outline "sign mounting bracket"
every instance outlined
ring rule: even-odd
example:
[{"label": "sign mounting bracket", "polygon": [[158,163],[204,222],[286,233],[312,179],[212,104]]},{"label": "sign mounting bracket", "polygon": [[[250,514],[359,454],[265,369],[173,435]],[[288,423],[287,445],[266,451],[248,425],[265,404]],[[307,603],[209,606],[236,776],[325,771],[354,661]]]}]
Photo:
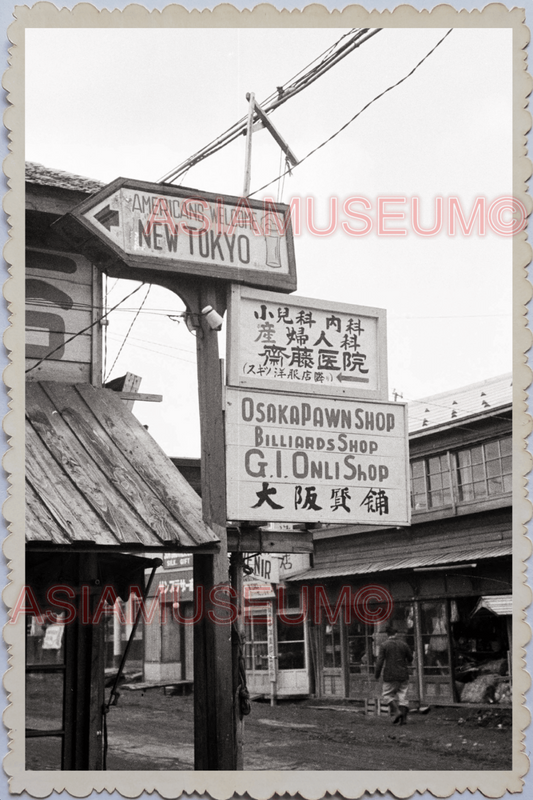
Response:
[{"label": "sign mounting bracket", "polygon": [[299,162],[287,143],[273,124],[261,107],[257,102],[253,93],[247,93],[246,98],[249,104],[247,128],[247,139],[243,196],[247,197],[250,191],[251,169],[251,156],[254,115],[262,124],[270,133],[278,145],[285,154],[288,160],[292,166],[296,166]]}]

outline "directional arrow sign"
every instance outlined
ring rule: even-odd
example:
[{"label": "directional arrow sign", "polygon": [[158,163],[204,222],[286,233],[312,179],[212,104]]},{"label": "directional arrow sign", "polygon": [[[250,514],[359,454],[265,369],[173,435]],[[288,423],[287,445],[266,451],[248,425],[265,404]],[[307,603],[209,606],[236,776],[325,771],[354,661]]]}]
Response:
[{"label": "directional arrow sign", "polygon": [[120,215],[118,211],[112,209],[109,205],[107,205],[93,217],[99,222],[110,232],[112,227],[118,227],[120,224]]},{"label": "directional arrow sign", "polygon": [[182,273],[216,278],[289,292],[296,288],[295,260],[289,207],[285,205],[203,192],[191,189],[119,178],[75,208],[55,223],[56,228],[90,258],[111,274],[150,280],[151,273]]}]

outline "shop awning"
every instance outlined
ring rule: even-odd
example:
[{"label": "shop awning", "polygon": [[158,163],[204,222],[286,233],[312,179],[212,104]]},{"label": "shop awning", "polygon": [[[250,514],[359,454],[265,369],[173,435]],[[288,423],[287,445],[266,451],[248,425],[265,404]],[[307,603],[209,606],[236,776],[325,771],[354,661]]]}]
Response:
[{"label": "shop awning", "polygon": [[72,385],[52,382],[28,382],[26,386],[26,541],[35,545],[105,546],[125,549],[191,550],[216,544],[220,540],[202,519],[201,500],[154,440],[114,392],[83,384]]},{"label": "shop awning", "polygon": [[[31,589],[42,611],[52,605],[47,599],[47,591],[52,587],[64,589],[68,586],[74,588],[80,583],[79,559],[87,559],[87,554],[74,552],[58,554],[53,552],[33,552],[29,549],[25,557],[26,583]],[[110,551],[95,554],[94,568],[102,591],[111,586],[117,596],[127,601],[133,586],[141,588],[145,586],[145,570],[153,569],[161,563],[160,559]],[[61,597],[66,600],[64,592]]]},{"label": "shop awning", "polygon": [[411,555],[402,559],[394,558],[371,561],[348,561],[339,566],[319,567],[310,569],[287,578],[288,581],[314,580],[355,575],[370,574],[380,572],[413,569],[426,567],[451,565],[459,563],[512,555],[512,549],[510,545],[500,545],[487,548],[478,548],[451,552],[445,551],[441,553],[423,556]]},{"label": "shop awning", "polygon": [[513,612],[512,604],[512,595],[495,595],[491,596],[481,596],[472,614],[472,616],[484,609],[493,613],[499,616],[511,616]]}]

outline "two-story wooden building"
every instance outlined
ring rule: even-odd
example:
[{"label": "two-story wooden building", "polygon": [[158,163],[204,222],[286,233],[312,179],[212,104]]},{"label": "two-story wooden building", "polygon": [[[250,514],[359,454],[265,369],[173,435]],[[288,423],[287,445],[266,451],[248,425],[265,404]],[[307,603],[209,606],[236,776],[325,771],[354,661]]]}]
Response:
[{"label": "two-story wooden building", "polygon": [[355,698],[374,697],[378,692],[372,668],[385,635],[385,623],[367,624],[364,611],[353,606],[346,620],[343,609],[334,620],[335,604],[344,591],[361,598],[381,594],[384,609],[388,602],[394,623],[415,653],[410,684],[411,699],[423,704],[510,700],[512,617],[512,443],[511,375],[506,375],[409,404],[412,525],[406,528],[349,526],[323,528],[314,534],[314,566],[290,580],[308,588],[310,598],[315,596],[314,587],[324,586],[332,610],[331,620],[324,611],[319,625],[316,607],[309,612],[309,658],[316,695]]}]

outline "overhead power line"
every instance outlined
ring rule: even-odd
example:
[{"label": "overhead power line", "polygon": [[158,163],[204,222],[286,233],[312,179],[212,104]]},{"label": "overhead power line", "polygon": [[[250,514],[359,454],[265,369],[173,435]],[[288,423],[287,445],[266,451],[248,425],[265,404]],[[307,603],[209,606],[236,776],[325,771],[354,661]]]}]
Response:
[{"label": "overhead power line", "polygon": [[[353,29],[343,36],[322,54],[282,86],[277,87],[276,91],[260,103],[264,113],[268,114],[302,91],[323,75],[354,50],[378,33],[381,29]],[[187,171],[193,166],[226,146],[240,136],[246,133],[247,123],[247,116],[245,116],[214,140],[162,177],[159,182],[166,182],[171,183]]]},{"label": "overhead power line", "polygon": [[[298,161],[298,167],[311,156],[330,142],[342,132],[351,124],[366,110],[374,103],[386,94],[404,82],[414,74],[418,69],[442,43],[452,31],[454,29],[450,29],[424,57],[413,67],[409,73],[376,96],[371,100],[340,128],[327,139],[312,150],[305,156]],[[249,198],[254,195],[280,180],[295,168],[292,166],[280,175],[249,194]]]},{"label": "overhead power line", "polygon": [[116,309],[124,302],[140,290],[146,283],[143,282],[113,307],[108,310],[92,323],[76,333],[56,347],[48,353],[25,371],[26,374],[34,370],[41,364],[49,359],[56,352],[64,347],[75,339],[88,331],[107,317],[110,313]]},{"label": "overhead power line", "polygon": [[137,310],[120,347],[114,361],[112,366],[104,380],[107,381],[112,373],[115,366],[118,360],[127,341],[133,327],[150,293],[153,284],[149,284],[146,293],[143,299],[141,304]]}]

